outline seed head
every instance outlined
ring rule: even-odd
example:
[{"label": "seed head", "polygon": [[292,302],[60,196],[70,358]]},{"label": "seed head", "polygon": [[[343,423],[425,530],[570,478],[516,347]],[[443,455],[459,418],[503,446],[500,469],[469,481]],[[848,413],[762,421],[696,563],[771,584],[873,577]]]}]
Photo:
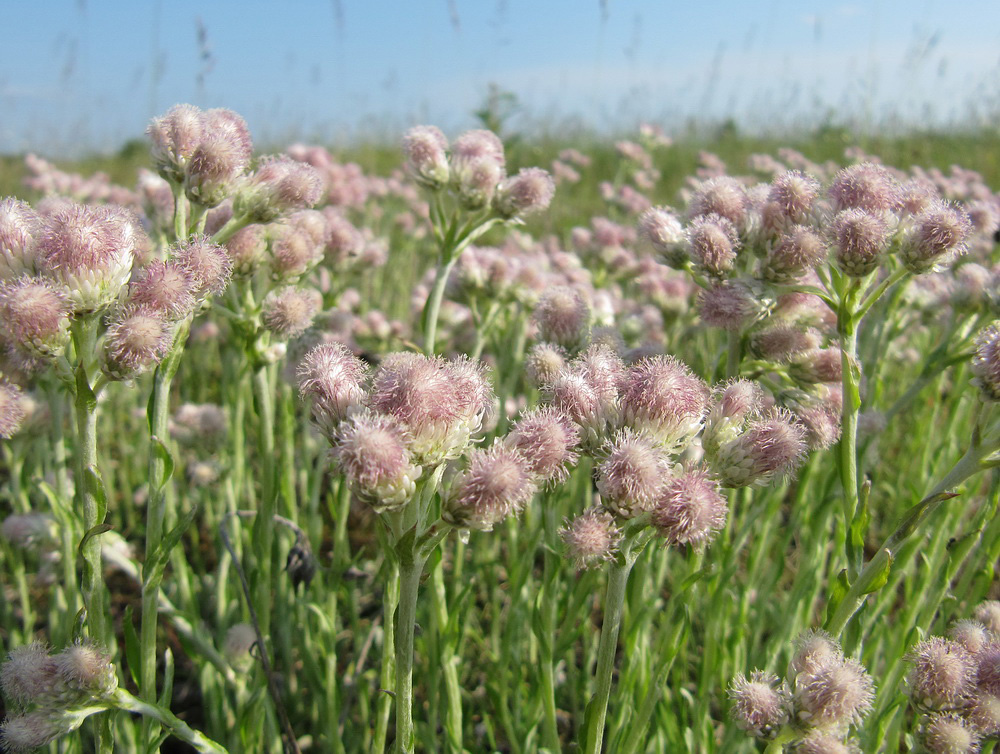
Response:
[{"label": "seed head", "polygon": [[956,706],[971,693],[975,686],[977,667],[972,655],[960,643],[939,637],[932,638],[919,643],[912,648],[908,658],[914,667],[908,677],[914,701],[932,709],[950,708]]},{"label": "seed head", "polygon": [[279,339],[286,340],[296,338],[307,330],[311,325],[322,304],[322,296],[316,289],[288,286],[270,291],[262,303],[262,322],[265,328],[275,334]]},{"label": "seed head", "polygon": [[36,254],[36,239],[42,226],[42,219],[36,211],[23,201],[8,197],[0,201],[0,282],[17,278],[23,275],[34,275],[37,267]]},{"label": "seed head", "polygon": [[506,444],[520,452],[532,473],[543,483],[562,483],[569,477],[569,469],[578,459],[576,448],[580,441],[580,429],[569,417],[550,406],[533,409],[526,413],[516,422],[505,440]]},{"label": "seed head", "polygon": [[403,149],[406,160],[408,172],[421,184],[433,190],[437,190],[448,183],[450,173],[447,158],[448,140],[436,126],[417,126],[407,131],[403,139]]},{"label": "seed head", "polygon": [[544,211],[551,203],[555,190],[555,184],[548,172],[539,168],[526,168],[520,170],[517,174],[502,181],[493,200],[495,210],[503,217],[521,217]]},{"label": "seed head", "polygon": [[176,321],[184,318],[194,310],[196,303],[193,279],[187,269],[175,260],[166,261],[154,260],[139,271],[133,278],[129,286],[128,302],[162,313],[165,318]]},{"label": "seed head", "polygon": [[842,211],[835,216],[831,228],[831,235],[838,264],[847,275],[859,278],[865,277],[878,267],[890,240],[890,228],[883,217],[861,209],[852,208]]},{"label": "seed head", "polygon": [[770,737],[788,721],[790,701],[786,690],[781,687],[778,677],[771,673],[755,670],[748,679],[742,674],[737,674],[727,691],[731,701],[730,716],[739,728],[757,737]]},{"label": "seed head", "polygon": [[588,338],[592,313],[590,307],[579,291],[569,287],[558,286],[548,290],[543,294],[535,308],[533,318],[539,330],[539,339],[570,349],[575,349]]},{"label": "seed head", "polygon": [[81,313],[99,310],[111,304],[128,281],[137,249],[148,242],[133,216],[125,210],[111,205],[83,205],[67,202],[48,217],[38,241],[38,255],[40,271],[63,286],[76,312]]},{"label": "seed head", "polygon": [[668,479],[652,510],[652,523],[669,544],[702,547],[708,544],[718,531],[724,527],[727,513],[727,500],[719,491],[717,483],[703,471],[694,470],[677,477]]},{"label": "seed head", "polygon": [[858,725],[869,711],[874,697],[874,683],[862,665],[854,659],[847,658],[838,663],[829,663],[810,673],[800,673],[795,680],[795,699],[799,718],[814,727]]},{"label": "seed head", "polygon": [[411,499],[415,491],[415,483],[422,473],[420,467],[414,464],[408,449],[405,430],[393,418],[365,411],[354,414],[340,425],[335,441],[333,457],[357,493],[378,512],[399,509]]},{"label": "seed head", "polygon": [[317,346],[308,353],[298,367],[299,393],[303,399],[311,402],[313,419],[324,434],[330,438],[334,436],[339,423],[369,401],[365,386],[367,367],[364,361],[358,358],[342,343],[330,343]]},{"label": "seed head", "polygon": [[62,290],[44,278],[23,277],[0,284],[0,319],[7,331],[7,335],[13,345],[31,356],[43,358],[59,355],[69,340],[71,304]]},{"label": "seed head", "polygon": [[19,430],[25,417],[25,412],[22,402],[22,391],[15,385],[0,379],[0,439],[9,439]]},{"label": "seed head", "polygon": [[924,724],[922,739],[923,744],[928,754],[974,754],[980,750],[979,742],[980,737],[977,731],[962,717],[955,713],[946,713],[929,715]]},{"label": "seed head", "polygon": [[622,416],[625,425],[647,433],[671,453],[678,452],[685,447],[699,431],[708,406],[710,392],[706,384],[694,375],[688,367],[673,357],[659,356],[641,361],[630,368],[625,378],[621,393]]},{"label": "seed head", "polygon": [[[1000,401],[1000,322],[995,322],[982,330],[977,336],[975,350],[971,364],[972,371],[975,376],[974,383],[979,387],[984,400],[993,401]],[[1000,621],[992,620],[986,625],[992,630]]]},{"label": "seed head", "polygon": [[828,191],[828,196],[835,210],[858,209],[873,213],[897,210],[901,202],[901,187],[887,169],[880,165],[868,162],[844,168],[836,175]]},{"label": "seed head", "polygon": [[568,555],[574,562],[578,569],[586,569],[598,566],[614,557],[623,536],[615,524],[614,519],[607,511],[599,507],[592,507],[566,523],[559,532]]},{"label": "seed head", "polygon": [[536,492],[535,478],[525,457],[515,448],[497,442],[488,449],[472,449],[468,456],[468,467],[453,482],[447,497],[443,517],[455,526],[483,531],[491,531],[494,525],[510,515],[517,515]]},{"label": "seed head", "polygon": [[128,306],[121,309],[108,327],[104,345],[102,369],[111,379],[129,379],[150,369],[161,361],[172,345],[174,333],[172,324],[160,312],[140,306]]},{"label": "seed head", "polygon": [[669,460],[663,448],[648,435],[624,428],[602,450],[602,459],[595,470],[596,484],[604,505],[618,516],[630,518],[644,511],[651,510],[663,492],[665,481],[669,474]]}]

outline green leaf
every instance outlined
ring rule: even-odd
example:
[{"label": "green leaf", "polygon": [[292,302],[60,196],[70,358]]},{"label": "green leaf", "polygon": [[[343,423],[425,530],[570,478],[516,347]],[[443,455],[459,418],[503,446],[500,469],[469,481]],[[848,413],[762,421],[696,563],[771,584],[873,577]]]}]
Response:
[{"label": "green leaf", "polygon": [[158,492],[163,490],[172,477],[174,471],[175,465],[172,454],[163,441],[155,436],[151,436],[150,440],[152,451],[157,458],[163,463],[163,474],[162,478],[158,483]]},{"label": "green leaf", "polygon": [[104,523],[96,526],[86,532],[78,546],[78,555],[82,558],[86,546],[90,539],[112,530],[114,529],[111,525]]},{"label": "green leaf", "polygon": [[125,608],[123,620],[123,627],[125,647],[125,654],[131,678],[137,687],[141,687],[141,658],[140,641],[133,623],[133,610],[131,604]]},{"label": "green leaf", "polygon": [[174,665],[173,654],[169,647],[164,652],[163,684],[159,699],[160,705],[169,709],[172,695],[174,676]]},{"label": "green leaf", "polygon": [[884,587],[888,580],[894,559],[890,553],[879,571],[873,574],[870,581],[861,594],[870,594]]},{"label": "green leaf", "polygon": [[159,584],[162,578],[170,553],[180,540],[193,521],[198,511],[197,507],[192,507],[170,532],[165,535],[153,551],[147,558],[143,571],[143,588],[146,589]]},{"label": "green leaf", "polygon": [[88,466],[84,471],[84,483],[86,492],[95,499],[97,511],[96,521],[104,521],[107,511],[108,501],[106,489],[101,476],[96,467],[92,466]]},{"label": "green leaf", "polygon": [[840,572],[835,580],[831,585],[827,605],[826,624],[832,619],[848,591],[850,586],[846,569]]}]

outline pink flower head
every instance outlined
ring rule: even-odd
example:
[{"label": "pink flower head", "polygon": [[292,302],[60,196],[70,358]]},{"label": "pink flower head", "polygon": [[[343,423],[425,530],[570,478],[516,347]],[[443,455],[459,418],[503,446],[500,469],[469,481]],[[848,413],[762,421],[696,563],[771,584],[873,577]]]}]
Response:
[{"label": "pink flower head", "polygon": [[33,356],[47,357],[59,354],[69,341],[69,333],[71,306],[65,294],[48,280],[43,278],[24,277],[0,284],[0,319],[7,331],[7,336],[14,346]]},{"label": "pink flower head", "polygon": [[483,531],[491,531],[494,525],[510,515],[517,515],[536,492],[536,481],[528,463],[517,449],[497,442],[488,449],[472,449],[468,456],[468,467],[453,482],[446,499],[443,517],[455,526]]},{"label": "pink flower head", "polygon": [[767,323],[765,327],[752,331],[750,338],[750,347],[754,354],[762,359],[779,363],[786,363],[794,356],[820,347],[822,339],[816,330],[790,322],[779,320],[775,323]]},{"label": "pink flower head", "polygon": [[625,428],[602,448],[602,459],[595,470],[597,488],[601,495],[603,504],[617,515],[630,518],[652,508],[662,493],[669,470],[669,460],[663,448],[647,435]]},{"label": "pink flower head", "polygon": [[493,407],[493,394],[481,366],[468,360],[447,361],[411,353],[395,353],[385,358],[373,378],[372,408],[394,417],[407,429],[412,453],[421,463],[433,465],[462,454],[474,434],[478,433]]},{"label": "pink flower head", "polygon": [[232,263],[228,254],[224,248],[211,242],[206,236],[196,236],[179,245],[173,252],[171,260],[186,271],[192,282],[192,292],[197,300],[203,300],[212,295],[220,295],[228,285],[232,274]]},{"label": "pink flower head", "polygon": [[711,213],[710,215],[700,215],[693,219],[687,230],[687,239],[690,258],[694,264],[706,274],[718,278],[724,278],[733,270],[737,256],[739,241],[734,225],[728,219]]},{"label": "pink flower head", "polygon": [[127,306],[120,310],[109,325],[105,336],[102,369],[111,379],[128,379],[152,368],[164,358],[172,345],[174,332],[172,324],[160,311],[138,306]]},{"label": "pink flower head", "polygon": [[842,355],[840,349],[834,343],[834,347],[811,349],[796,355],[790,366],[789,373],[794,379],[802,383],[812,384],[830,382],[840,382],[842,374]]},{"label": "pink flower head", "polygon": [[533,387],[542,388],[554,380],[567,364],[567,352],[560,346],[549,343],[539,343],[532,347],[525,358],[524,368],[527,380]]},{"label": "pink flower head", "polygon": [[702,436],[702,445],[709,454],[715,453],[724,444],[738,437],[748,422],[758,417],[764,402],[764,392],[758,384],[746,379],[736,379],[716,388],[713,395],[714,401],[707,415]]},{"label": "pink flower head", "polygon": [[847,275],[859,278],[867,276],[878,267],[890,241],[891,231],[883,216],[874,214],[862,209],[853,208],[837,213],[831,226],[831,235],[838,264]]},{"label": "pink flower head", "polygon": [[701,290],[698,300],[698,312],[703,323],[711,327],[717,327],[729,330],[738,331],[748,326],[761,312],[760,300],[741,279],[718,284],[708,289]]},{"label": "pink flower head", "polygon": [[135,273],[129,287],[128,302],[161,312],[166,318],[173,320],[182,319],[192,312],[196,305],[193,278],[186,268],[174,259],[166,262],[156,259]]},{"label": "pink flower head", "polygon": [[108,696],[117,688],[117,677],[110,656],[96,645],[88,641],[81,641],[65,648],[53,658],[56,671],[60,679],[68,688],[87,696],[101,698]]},{"label": "pink flower head", "polygon": [[839,644],[827,633],[821,630],[806,632],[797,638],[793,655],[789,665],[789,676],[793,678],[797,675],[815,673],[826,667],[843,663],[843,653]]},{"label": "pink flower head", "polygon": [[158,118],[154,118],[147,129],[147,134],[152,142],[152,158],[157,169],[163,177],[176,183],[182,182],[188,164],[202,140],[205,127],[202,110],[192,105],[186,104],[178,104],[168,110],[166,114]]},{"label": "pink flower head", "polygon": [[729,176],[719,176],[706,181],[699,186],[692,197],[688,207],[688,217],[692,219],[712,215],[727,219],[734,229],[743,227],[746,221],[748,204],[746,192],[741,184],[736,179]]},{"label": "pink flower head", "polygon": [[906,234],[901,249],[901,256],[908,269],[918,274],[929,271],[965,251],[965,243],[972,231],[972,225],[967,213],[945,203],[936,203],[913,218],[912,225]]},{"label": "pink flower head", "polygon": [[747,431],[734,440],[724,444],[716,453],[708,456],[713,469],[725,486],[737,488],[752,485],[761,486],[792,472],[801,461],[806,451],[806,430],[786,411],[775,411],[769,416],[751,423]]},{"label": "pink flower head", "polygon": [[454,142],[451,151],[451,162],[453,171],[458,172],[470,164],[482,160],[488,160],[493,162],[502,170],[506,169],[503,143],[493,131],[480,129],[463,132]]},{"label": "pink flower head", "polygon": [[974,618],[994,634],[1000,636],[1000,601],[994,600],[988,600],[977,605],[974,611]]},{"label": "pink flower head", "polygon": [[25,274],[30,275],[36,273],[36,239],[42,226],[42,219],[36,211],[23,201],[9,197],[0,201],[0,282],[13,279]]},{"label": "pink flower head", "polygon": [[827,246],[817,233],[807,226],[795,225],[789,228],[768,251],[767,256],[762,264],[763,277],[772,282],[783,283],[797,279],[809,270],[816,267],[826,259],[828,252]]},{"label": "pink flower head", "polygon": [[339,423],[369,401],[365,386],[367,367],[364,361],[358,358],[341,342],[318,345],[309,352],[298,367],[299,389],[300,397],[311,402],[313,419],[327,437],[333,437]]},{"label": "pink flower head", "polygon": [[557,286],[547,290],[538,301],[533,314],[533,318],[539,330],[539,339],[571,349],[575,348],[585,341],[589,333],[592,315],[590,306],[581,294],[576,289],[564,286]]},{"label": "pink flower head", "polygon": [[898,210],[902,199],[901,187],[898,182],[885,167],[871,162],[866,162],[847,167],[838,172],[828,190],[828,196],[833,205],[834,210],[838,212],[848,209],[858,209],[873,213]]},{"label": "pink flower head", "polygon": [[784,220],[790,224],[806,223],[812,212],[813,205],[819,193],[820,187],[819,182],[811,176],[795,170],[790,170],[777,175],[772,182],[767,198],[767,202],[776,206]]},{"label": "pink flower head", "polygon": [[328,208],[323,214],[326,221],[326,229],[321,241],[324,247],[324,254],[327,262],[333,265],[342,264],[358,257],[364,252],[366,242],[364,235],[345,217],[339,212],[332,208]]},{"label": "pink flower head", "polygon": [[699,431],[708,406],[710,391],[703,381],[696,377],[687,366],[673,357],[660,356],[642,360],[630,368],[624,381],[621,397],[622,416],[624,424],[638,431],[646,432],[670,453],[676,453],[683,449]]},{"label": "pink flower head", "polygon": [[447,184],[450,174],[447,156],[448,141],[439,129],[433,126],[416,126],[407,131],[403,139],[403,149],[409,172],[418,182],[434,190],[438,189]]},{"label": "pink flower head", "polygon": [[25,417],[25,412],[22,402],[22,394],[20,389],[15,385],[0,379],[0,439],[8,439],[18,432]]},{"label": "pink flower head", "polygon": [[927,707],[938,709],[959,705],[974,690],[976,679],[976,664],[972,655],[958,642],[938,637],[933,637],[915,645],[910,652],[908,658],[913,665],[909,678],[911,693],[914,701]]},{"label": "pink flower head", "polygon": [[794,754],[859,754],[859,750],[853,741],[844,741],[844,733],[826,729],[814,729],[807,732],[795,745]]},{"label": "pink flower head", "polygon": [[39,267],[44,274],[64,286],[76,312],[81,313],[99,310],[111,304],[128,281],[137,249],[147,241],[135,218],[126,210],[110,205],[92,206],[67,202],[48,217],[38,242]]},{"label": "pink flower head", "polygon": [[319,264],[323,258],[323,244],[317,244],[307,232],[297,227],[281,224],[274,228],[270,247],[272,276],[276,280],[291,283],[296,281]]},{"label": "pink flower head", "polygon": [[822,666],[813,672],[800,673],[795,679],[795,700],[799,718],[803,722],[813,727],[858,725],[870,709],[874,696],[874,684],[871,677],[860,663],[853,659],[845,658],[838,663],[830,663]]},{"label": "pink flower head", "polygon": [[536,167],[521,169],[517,174],[502,181],[493,200],[494,208],[503,217],[521,217],[540,212],[548,208],[555,193],[555,184],[551,176],[544,170]]},{"label": "pink flower head", "polygon": [[261,317],[264,327],[282,340],[293,339],[305,332],[311,325],[322,304],[322,295],[314,288],[299,288],[292,285],[270,291],[262,303]]},{"label": "pink flower head", "polygon": [[234,194],[249,164],[250,155],[242,149],[242,142],[233,140],[229,132],[206,134],[198,146],[187,165],[184,181],[185,195],[193,202],[208,207],[214,207]]},{"label": "pink flower head", "polygon": [[541,407],[526,413],[519,419],[505,439],[506,443],[521,452],[530,470],[542,483],[563,483],[569,477],[569,467],[576,463],[578,456],[575,447],[580,443],[580,430],[570,418],[552,407]]},{"label": "pink flower head", "polygon": [[727,500],[719,491],[717,483],[704,472],[696,470],[668,480],[662,492],[655,502],[652,511],[652,523],[669,544],[702,547],[709,543],[716,533],[724,527],[727,514]]},{"label": "pink flower head", "polygon": [[650,243],[657,254],[668,266],[675,268],[680,268],[688,258],[685,243],[685,233],[679,219],[672,211],[665,207],[653,207],[643,212],[639,219],[639,234]]},{"label": "pink flower head", "polygon": [[984,736],[994,736],[1000,733],[1000,697],[991,694],[980,692],[971,699],[966,711],[966,718],[979,733]]},{"label": "pink flower head", "polygon": [[980,749],[980,735],[973,725],[958,713],[952,712],[931,714],[924,723],[921,739],[925,751],[929,754],[976,754]]},{"label": "pink flower head", "polygon": [[233,266],[233,275],[240,277],[251,277],[267,257],[267,238],[264,227],[258,224],[251,224],[239,230],[224,244]]},{"label": "pink flower head", "polygon": [[965,648],[970,653],[976,656],[990,641],[990,636],[988,631],[982,623],[976,620],[960,620],[951,627],[948,634],[950,638]]},{"label": "pink flower head", "polygon": [[567,553],[579,570],[597,566],[613,558],[618,549],[622,535],[610,513],[599,507],[593,507],[569,521],[561,528],[560,534]]},{"label": "pink flower head", "polygon": [[421,474],[421,469],[413,463],[407,445],[405,430],[391,417],[364,411],[354,414],[340,425],[334,441],[333,457],[357,493],[378,512],[400,509],[411,499],[415,491],[415,484]]},{"label": "pink flower head", "polygon": [[985,400],[1000,401],[1000,322],[995,322],[985,328],[977,335],[975,351],[971,363],[971,368],[975,378],[974,382],[980,388],[981,394]]},{"label": "pink flower head", "polygon": [[489,204],[499,183],[504,179],[506,170],[503,144],[495,134],[486,130],[472,130],[464,133],[457,138],[453,144],[450,158],[451,178],[465,206],[470,209],[479,209]]},{"label": "pink flower head", "polygon": [[774,674],[758,670],[752,672],[749,680],[742,674],[738,674],[733,680],[728,691],[731,702],[730,715],[739,728],[757,737],[767,737],[780,728],[788,721],[790,704],[787,693],[781,686],[778,677]]},{"label": "pink flower head", "polygon": [[257,168],[237,197],[234,205],[236,213],[250,217],[254,222],[269,222],[292,211],[314,206],[320,199],[323,189],[322,179],[318,171],[310,165],[282,156],[261,158]]}]

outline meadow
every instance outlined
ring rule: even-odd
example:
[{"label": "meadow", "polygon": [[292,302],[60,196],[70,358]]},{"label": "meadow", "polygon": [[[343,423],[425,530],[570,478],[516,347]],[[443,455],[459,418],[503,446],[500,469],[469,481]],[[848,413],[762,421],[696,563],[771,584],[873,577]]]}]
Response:
[{"label": "meadow", "polygon": [[431,125],[335,155],[322,146],[284,145],[263,157],[239,114],[177,105],[116,156],[56,164],[39,155],[0,158],[0,454],[0,749],[11,752],[563,752],[991,752],[1000,733],[1000,588],[993,582],[1000,549],[1000,296],[998,292],[1000,136],[991,131],[860,135],[832,126],[784,139],[742,135],[732,124],[667,136],[652,125],[614,139],[581,132],[532,136],[482,129],[446,136]]}]

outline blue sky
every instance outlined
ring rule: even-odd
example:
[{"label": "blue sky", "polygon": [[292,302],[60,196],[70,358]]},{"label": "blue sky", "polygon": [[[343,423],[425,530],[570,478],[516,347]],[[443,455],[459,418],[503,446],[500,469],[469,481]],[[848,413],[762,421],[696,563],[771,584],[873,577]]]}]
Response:
[{"label": "blue sky", "polygon": [[749,129],[787,128],[827,117],[874,126],[896,118],[913,123],[972,123],[1000,115],[1000,4],[995,0],[859,0],[820,2],[813,0],[385,0],[51,0],[1,0],[7,34],[0,50],[0,152],[31,150],[50,155],[112,149],[143,132],[148,119],[178,102],[233,109],[245,116],[257,141],[274,147],[300,138],[334,144],[365,136],[393,138],[414,122],[434,122],[450,132],[473,125],[469,114],[483,99],[490,82],[519,95],[520,127],[552,126],[574,120],[599,129],[627,129],[646,119],[676,129],[689,119],[711,120],[732,117]]}]

